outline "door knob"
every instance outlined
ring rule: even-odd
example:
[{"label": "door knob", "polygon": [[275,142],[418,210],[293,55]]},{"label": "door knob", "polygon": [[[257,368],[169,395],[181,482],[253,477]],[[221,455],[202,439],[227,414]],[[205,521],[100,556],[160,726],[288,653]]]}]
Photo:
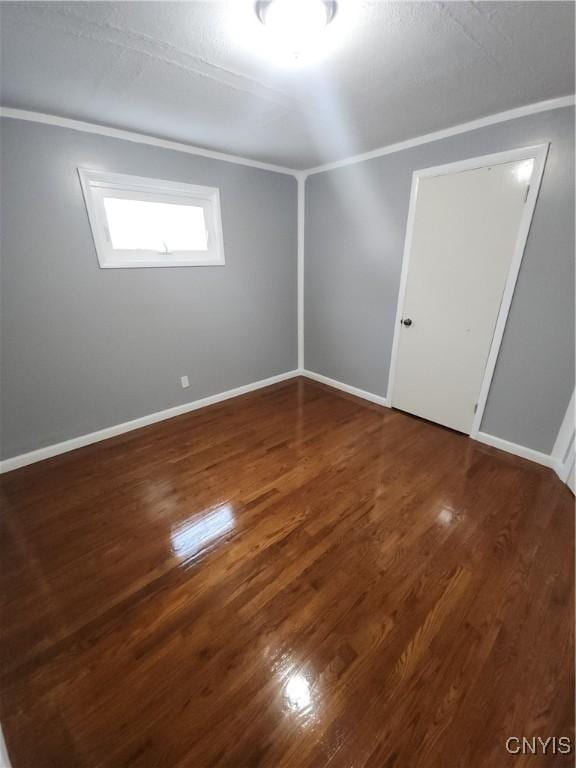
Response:
[{"label": "door knob", "polygon": [[407,328],[408,327],[412,325],[412,320],[409,318],[407,318],[402,320],[403,326],[404,324]]}]

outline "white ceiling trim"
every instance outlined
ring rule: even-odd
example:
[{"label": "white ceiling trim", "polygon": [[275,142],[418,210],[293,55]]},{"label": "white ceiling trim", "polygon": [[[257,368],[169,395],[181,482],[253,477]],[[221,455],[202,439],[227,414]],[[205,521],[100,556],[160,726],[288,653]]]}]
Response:
[{"label": "white ceiling trim", "polygon": [[198,156],[293,176],[298,176],[299,172],[293,169],[207,149],[143,134],[82,121],[31,111],[4,107],[0,107],[0,116],[25,121],[45,124],[104,136],[186,153]]},{"label": "white ceiling trim", "polygon": [[576,101],[575,94],[539,102],[499,113],[386,146],[367,152],[305,170],[294,169],[262,162],[248,158],[237,156],[143,134],[38,112],[4,107],[0,107],[0,116],[20,120],[51,125],[181,152],[231,163],[289,175],[299,178],[343,167],[407,149],[420,145],[525,116],[575,105]]},{"label": "white ceiling trim", "polygon": [[506,121],[537,113],[576,105],[576,96],[570,95],[568,96],[542,101],[489,116],[400,142],[382,147],[374,150],[322,165],[309,169],[305,172],[307,176],[335,169],[411,148],[420,145]]}]

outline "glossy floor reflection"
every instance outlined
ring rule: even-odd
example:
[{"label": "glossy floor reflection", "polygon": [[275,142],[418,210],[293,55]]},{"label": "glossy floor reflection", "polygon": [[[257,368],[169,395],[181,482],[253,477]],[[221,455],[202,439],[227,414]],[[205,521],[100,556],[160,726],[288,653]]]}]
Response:
[{"label": "glossy floor reflection", "polygon": [[235,519],[232,504],[223,504],[213,510],[205,511],[192,515],[189,519],[179,523],[171,530],[172,552],[185,561],[195,557],[210,546],[215,546],[235,525]]},{"label": "glossy floor reflection", "polygon": [[208,768],[212,766],[284,768],[493,768],[572,765],[572,756],[511,756],[504,749],[508,736],[572,735],[574,498],[551,471],[481,445],[455,433],[389,409],[378,408],[305,380],[295,380],[199,411],[2,476],[2,621],[0,625],[0,718],[15,768]]}]

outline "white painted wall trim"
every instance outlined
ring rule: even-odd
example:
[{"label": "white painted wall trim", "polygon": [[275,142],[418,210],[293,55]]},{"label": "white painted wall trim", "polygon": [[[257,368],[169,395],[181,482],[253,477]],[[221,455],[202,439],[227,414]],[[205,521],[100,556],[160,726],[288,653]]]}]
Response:
[{"label": "white painted wall trim", "polygon": [[574,462],[576,443],[575,392],[573,392],[562,422],[560,426],[556,440],[551,453],[555,470],[562,482],[566,482]]},{"label": "white painted wall trim", "polygon": [[573,94],[536,103],[498,113],[407,140],[385,146],[371,151],[308,169],[307,175],[321,173],[361,162],[414,147],[503,122],[542,112],[549,111],[575,105],[576,98]]},{"label": "white painted wall trim", "polygon": [[97,124],[31,111],[4,107],[0,107],[0,117],[3,117],[54,126],[152,146],[164,149],[172,150],[207,158],[293,176],[297,176],[299,172],[292,169],[247,158],[194,146],[184,143],[164,139],[122,129],[113,128]]},{"label": "white painted wall trim", "polygon": [[[219,188],[140,176],[102,171],[90,168],[81,167],[77,169],[100,269],[127,268],[225,266],[225,259],[220,196]],[[128,251],[115,249],[109,231],[109,223],[105,207],[105,197],[109,195],[122,197],[127,194],[133,200],[149,202],[180,203],[193,204],[202,208],[207,241],[205,250],[177,250],[165,253],[158,251],[140,249]]]},{"label": "white painted wall trim", "polygon": [[552,456],[558,461],[563,462],[566,456],[575,432],[575,392],[573,392],[562,422],[560,426],[556,440],[552,450]]},{"label": "white painted wall trim", "polygon": [[[0,473],[4,473],[123,434],[251,392],[298,376],[302,376],[384,407],[389,407],[389,402],[386,398],[303,368],[291,371],[204,398],[150,414],[146,416],[116,425],[17,456],[0,462]],[[479,432],[476,438],[480,442],[554,469],[560,474],[560,466],[554,457],[485,433]]]},{"label": "white painted wall trim", "polygon": [[495,436],[479,431],[475,439],[484,444],[529,460],[547,467],[553,468],[554,464],[552,456],[515,443],[510,442]]},{"label": "white painted wall trim", "polygon": [[325,384],[334,388],[382,406],[388,406],[388,402],[386,398],[366,391],[361,389],[344,383],[314,372],[305,369],[301,371],[301,375],[314,381]]},{"label": "white painted wall trim", "polygon": [[213,395],[170,408],[100,430],[10,458],[0,462],[0,474],[34,463],[98,442],[162,421],[211,405],[272,385],[292,378],[301,374],[297,369],[287,372]]},{"label": "white painted wall trim", "polygon": [[304,366],[304,283],[305,239],[305,188],[306,178],[305,174],[301,173],[297,175],[298,191],[298,211],[297,215],[298,235],[297,266],[298,294],[298,368],[303,370]]},{"label": "white painted wall trim", "polygon": [[[555,461],[552,456],[480,431],[474,439],[482,443],[550,468],[556,468]],[[382,406],[390,406],[389,401],[385,398],[314,372],[302,369],[301,374],[305,377]]]},{"label": "white painted wall trim", "polygon": [[11,768],[11,763],[8,754],[4,738],[0,727],[0,768]]},{"label": "white painted wall trim", "polygon": [[557,475],[563,483],[567,483],[570,472],[575,462],[575,447],[573,442],[571,442],[565,458],[563,460],[559,459],[554,459],[554,468]]},{"label": "white painted wall trim", "polygon": [[576,454],[572,451],[570,463],[567,460],[565,467],[566,467],[563,476],[563,481],[569,488],[576,497]]},{"label": "white painted wall trim", "polygon": [[527,200],[525,204],[497,318],[494,332],[479,394],[477,408],[473,421],[470,436],[475,439],[479,432],[508,317],[536,203],[544,170],[549,145],[546,143],[463,160],[438,166],[413,171],[409,208],[396,315],[387,391],[387,398],[393,405],[396,367],[401,331],[400,323],[403,313],[409,270],[409,263],[415,219],[419,179],[423,178],[459,172],[492,165],[529,159],[534,159],[534,166]]},{"label": "white painted wall trim", "polygon": [[93,123],[28,110],[0,107],[0,117],[4,117],[56,126],[144,144],[237,164],[304,178],[308,176],[361,162],[495,124],[523,117],[529,115],[576,105],[576,98],[573,94],[527,105],[495,114],[403,141],[381,147],[376,149],[302,171],[191,145],[122,129],[113,128]]}]

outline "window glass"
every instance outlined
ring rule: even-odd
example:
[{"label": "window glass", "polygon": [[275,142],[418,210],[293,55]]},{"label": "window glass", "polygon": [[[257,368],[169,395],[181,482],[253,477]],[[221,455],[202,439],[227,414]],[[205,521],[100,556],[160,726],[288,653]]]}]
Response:
[{"label": "window glass", "polygon": [[142,201],[111,197],[104,197],[104,204],[109,232],[113,248],[120,250],[149,250],[161,253],[172,253],[176,251],[207,251],[207,235],[203,207],[170,203]]}]

